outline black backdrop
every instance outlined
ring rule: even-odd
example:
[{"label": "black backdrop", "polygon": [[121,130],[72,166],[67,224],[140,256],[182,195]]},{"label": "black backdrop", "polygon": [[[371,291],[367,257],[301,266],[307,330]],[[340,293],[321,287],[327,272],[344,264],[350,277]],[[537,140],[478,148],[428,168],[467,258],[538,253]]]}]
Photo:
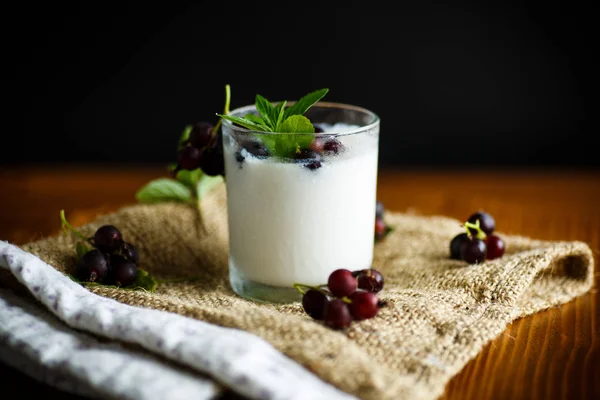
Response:
[{"label": "black backdrop", "polygon": [[257,92],[272,100],[292,100],[312,90],[328,86],[327,100],[356,104],[373,110],[381,116],[381,164],[388,166],[600,166],[590,134],[589,75],[593,53],[591,8],[572,2],[560,7],[549,3],[503,2],[474,5],[463,2],[403,2],[367,0],[308,3],[264,3],[186,2],[105,3],[81,2],[77,5],[23,4],[3,9],[3,62],[4,128],[0,164],[13,164],[18,162],[165,163],[173,160],[176,141],[184,125],[199,120],[213,120],[223,106],[225,83],[231,84],[233,107],[252,103]]}]

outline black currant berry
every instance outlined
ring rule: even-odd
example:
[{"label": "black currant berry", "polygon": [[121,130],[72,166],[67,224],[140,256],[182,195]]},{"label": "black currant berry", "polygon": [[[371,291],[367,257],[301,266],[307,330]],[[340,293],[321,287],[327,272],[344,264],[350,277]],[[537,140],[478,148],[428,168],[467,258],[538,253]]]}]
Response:
[{"label": "black currant berry", "polygon": [[[478,211],[473,214],[468,218],[468,222],[472,223],[476,223],[477,220],[479,220],[480,228],[486,235],[490,235],[494,232],[496,225],[495,220],[489,213],[482,211]],[[476,230],[469,228],[472,234],[476,234]]]},{"label": "black currant berry", "polygon": [[310,148],[306,148],[301,150],[295,154],[295,158],[304,162],[305,167],[311,170],[316,170],[322,166],[321,162],[321,158],[320,154]]},{"label": "black currant berry", "polygon": [[93,237],[93,242],[94,246],[100,250],[105,253],[112,253],[118,251],[120,248],[123,240],[121,232],[113,225],[104,225],[97,229]]},{"label": "black currant berry", "polygon": [[186,146],[179,150],[177,159],[179,167],[184,170],[189,170],[189,171],[197,169],[199,166],[202,155],[202,151],[196,147],[190,146]]},{"label": "black currant berry", "polygon": [[261,143],[255,140],[248,139],[243,142],[242,142],[241,146],[245,148],[247,152],[257,157],[268,157],[269,153],[266,147]]},{"label": "black currant berry", "polygon": [[86,252],[79,261],[75,275],[80,280],[86,282],[101,282],[107,276],[109,269],[109,264],[106,255],[101,251],[97,249],[93,249]]},{"label": "black currant berry", "polygon": [[200,161],[200,167],[204,173],[210,176],[224,175],[224,159],[222,149],[218,144],[214,144],[214,145],[206,149]]},{"label": "black currant berry", "polygon": [[337,154],[343,149],[343,145],[342,144],[339,140],[335,139],[331,139],[324,143],[323,150],[326,154]]},{"label": "black currant berry", "polygon": [[323,315],[325,307],[329,300],[326,295],[319,291],[318,290],[310,289],[303,295],[302,302],[303,307],[306,313],[314,319],[319,320],[323,319]]},{"label": "black currant berry", "polygon": [[487,249],[485,241],[477,238],[472,238],[463,245],[461,252],[461,259],[470,264],[478,264],[484,262],[486,258],[486,253]]},{"label": "black currant berry", "polygon": [[350,326],[352,321],[352,317],[348,306],[343,300],[339,299],[333,299],[328,302],[324,309],[323,319],[324,319],[326,324],[333,329],[342,329]]},{"label": "black currant berry", "polygon": [[378,271],[371,268],[362,270],[357,276],[358,284],[358,288],[367,291],[371,292],[376,293],[382,290],[384,285],[384,278],[382,274]]},{"label": "black currant berry", "polygon": [[234,154],[236,161],[240,164],[240,168],[242,167],[241,164],[244,162],[245,158],[241,153],[241,151],[238,151]]},{"label": "black currant berry", "polygon": [[316,137],[312,142],[310,146],[309,145],[309,149],[314,151],[320,154],[323,152],[324,144],[324,142],[322,138],[320,137]]},{"label": "black currant berry", "polygon": [[383,239],[386,235],[387,230],[387,226],[384,221],[383,219],[377,218],[376,217],[375,226],[375,239],[379,241]]},{"label": "black currant berry", "polygon": [[111,258],[111,271],[112,279],[115,285],[124,287],[132,284],[135,280],[137,276],[137,267],[135,263],[124,258],[119,256],[115,256]]},{"label": "black currant berry", "polygon": [[376,294],[372,292],[364,291],[357,291],[350,296],[351,302],[348,307],[352,316],[355,320],[363,320],[372,318],[378,313],[379,309],[379,300]]},{"label": "black currant berry", "polygon": [[353,275],[351,271],[346,269],[337,269],[330,274],[328,278],[328,283],[327,283],[329,290],[334,296],[339,297],[349,296],[357,290],[358,285],[357,278]]},{"label": "black currant berry", "polygon": [[137,264],[139,261],[139,253],[137,247],[131,243],[125,242],[123,242],[121,249],[121,254],[128,260],[132,261],[132,262]]},{"label": "black currant berry", "polygon": [[213,124],[208,122],[198,122],[193,126],[189,136],[190,144],[200,150],[209,144],[212,134]]},{"label": "black currant berry", "polygon": [[295,158],[298,160],[320,160],[321,156],[315,151],[311,149],[307,148],[305,148],[295,153]]},{"label": "black currant berry", "polygon": [[461,249],[470,239],[469,235],[465,232],[458,234],[451,240],[450,245],[450,255],[451,259],[461,260]]},{"label": "black currant berry", "polygon": [[499,258],[503,256],[505,252],[505,244],[503,240],[499,236],[495,235],[489,235],[486,239],[487,252],[486,255],[487,259],[494,259]]},{"label": "black currant berry", "polygon": [[305,167],[310,170],[315,170],[321,167],[322,165],[320,161],[316,160],[305,164]]}]

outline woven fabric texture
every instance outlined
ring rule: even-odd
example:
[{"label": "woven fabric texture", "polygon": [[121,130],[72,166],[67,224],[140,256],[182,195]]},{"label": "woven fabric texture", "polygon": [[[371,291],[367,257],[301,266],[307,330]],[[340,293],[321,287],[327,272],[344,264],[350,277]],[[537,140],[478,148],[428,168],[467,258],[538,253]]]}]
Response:
[{"label": "woven fabric texture", "polygon": [[[225,187],[221,185],[200,202],[200,212],[190,205],[167,203],[127,206],[112,214],[99,216],[94,222],[78,228],[89,237],[102,224],[113,224],[121,230],[126,240],[136,244],[140,251],[140,266],[160,279],[187,278],[191,280],[161,284],[156,292],[130,291],[104,287],[89,287],[93,292],[128,304],[173,312],[223,326],[239,328],[260,336],[324,380],[347,392],[367,400],[406,399],[435,399],[443,393],[446,383],[491,340],[498,336],[509,323],[520,317],[567,302],[591,289],[593,279],[594,260],[591,248],[584,242],[552,242],[499,233],[506,242],[507,252],[502,258],[476,265],[449,259],[449,241],[462,230],[460,221],[442,216],[424,216],[389,211],[384,218],[394,229],[384,240],[376,244],[373,266],[385,276],[385,286],[379,297],[387,303],[375,318],[354,323],[345,331],[334,331],[307,316],[299,303],[279,305],[258,303],[240,298],[231,291],[228,279],[228,241]],[[74,238],[58,235],[20,246],[63,272],[71,272],[75,263]]]}]

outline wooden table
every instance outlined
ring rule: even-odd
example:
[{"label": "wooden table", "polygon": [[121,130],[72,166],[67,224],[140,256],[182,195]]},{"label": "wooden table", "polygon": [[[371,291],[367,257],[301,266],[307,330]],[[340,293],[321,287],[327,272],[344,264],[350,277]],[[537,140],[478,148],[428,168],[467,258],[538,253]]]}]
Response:
[{"label": "wooden table", "polygon": [[[389,209],[399,211],[411,210],[424,215],[439,214],[464,219],[473,211],[482,207],[495,216],[499,232],[520,234],[547,240],[583,240],[591,246],[597,259],[600,246],[600,171],[484,170],[381,171],[377,195]],[[600,398],[600,303],[596,290],[600,274],[596,273],[596,283],[591,292],[569,303],[514,322],[502,335],[492,342],[447,385],[444,399],[579,399]],[[167,174],[163,166],[131,167],[98,167],[44,166],[45,167],[0,169],[0,239],[18,244],[59,232],[59,210],[64,208],[74,224],[86,223],[96,215],[135,202],[134,192],[147,181]],[[1,376],[19,377],[14,371],[6,370]]]}]

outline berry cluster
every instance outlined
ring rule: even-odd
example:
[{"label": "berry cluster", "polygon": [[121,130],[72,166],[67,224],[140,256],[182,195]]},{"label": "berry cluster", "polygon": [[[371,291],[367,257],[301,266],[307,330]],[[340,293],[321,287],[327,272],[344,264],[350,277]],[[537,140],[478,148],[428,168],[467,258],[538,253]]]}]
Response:
[{"label": "berry cluster", "polygon": [[316,286],[311,286],[300,284],[293,285],[303,294],[302,305],[307,314],[316,320],[321,320],[332,329],[341,329],[349,327],[352,322],[368,319],[375,317],[383,303],[379,301],[377,294],[383,289],[384,281],[383,275],[377,270],[371,268],[362,270],[352,271],[345,269],[337,269],[329,275],[327,284]]},{"label": "berry cluster", "polygon": [[377,200],[376,205],[375,233],[375,241],[380,241],[384,239],[391,230],[391,227],[387,225],[384,219],[385,208],[381,201]]},{"label": "berry cluster", "polygon": [[496,225],[495,220],[489,213],[482,211],[477,211],[471,215],[464,224],[466,231],[455,236],[450,243],[450,257],[453,259],[462,260],[470,264],[477,264],[485,261],[503,257],[505,250],[505,243],[499,236],[494,233]]},{"label": "berry cluster", "polygon": [[[316,136],[308,148],[296,152],[295,158],[299,161],[303,162],[306,168],[313,170],[321,167],[321,161],[323,156],[340,154],[344,149],[343,144],[338,140],[334,138],[326,138],[322,136]],[[323,129],[315,125],[315,134],[324,133]]]},{"label": "berry cluster", "polygon": [[94,248],[87,251],[80,257],[75,274],[76,278],[84,282],[94,282],[102,284],[126,287],[135,282],[138,273],[137,266],[139,262],[139,254],[136,246],[131,243],[124,241],[121,233],[114,225],[104,225],[97,229],[93,237],[88,239],[88,243],[92,244]]},{"label": "berry cluster", "polygon": [[[324,156],[336,155],[342,152],[344,148],[343,144],[338,140],[334,138],[326,138],[317,134],[325,132],[317,126],[315,126],[315,133],[317,135],[308,147],[299,149],[293,153],[293,159],[299,163],[301,163],[307,168],[311,170],[316,170],[322,166],[322,160]],[[261,158],[269,157],[271,155],[266,147],[261,142],[251,139],[246,139],[239,145],[248,153],[256,157]],[[241,149],[235,155],[236,159],[240,165],[244,162],[245,157]]]},{"label": "berry cluster", "polygon": [[202,121],[193,125],[190,131],[188,138],[183,141],[177,155],[177,166],[174,173],[180,170],[186,170],[191,171],[199,168],[207,175],[211,176],[224,175],[224,163],[222,137],[220,126],[216,126],[209,122]]}]

